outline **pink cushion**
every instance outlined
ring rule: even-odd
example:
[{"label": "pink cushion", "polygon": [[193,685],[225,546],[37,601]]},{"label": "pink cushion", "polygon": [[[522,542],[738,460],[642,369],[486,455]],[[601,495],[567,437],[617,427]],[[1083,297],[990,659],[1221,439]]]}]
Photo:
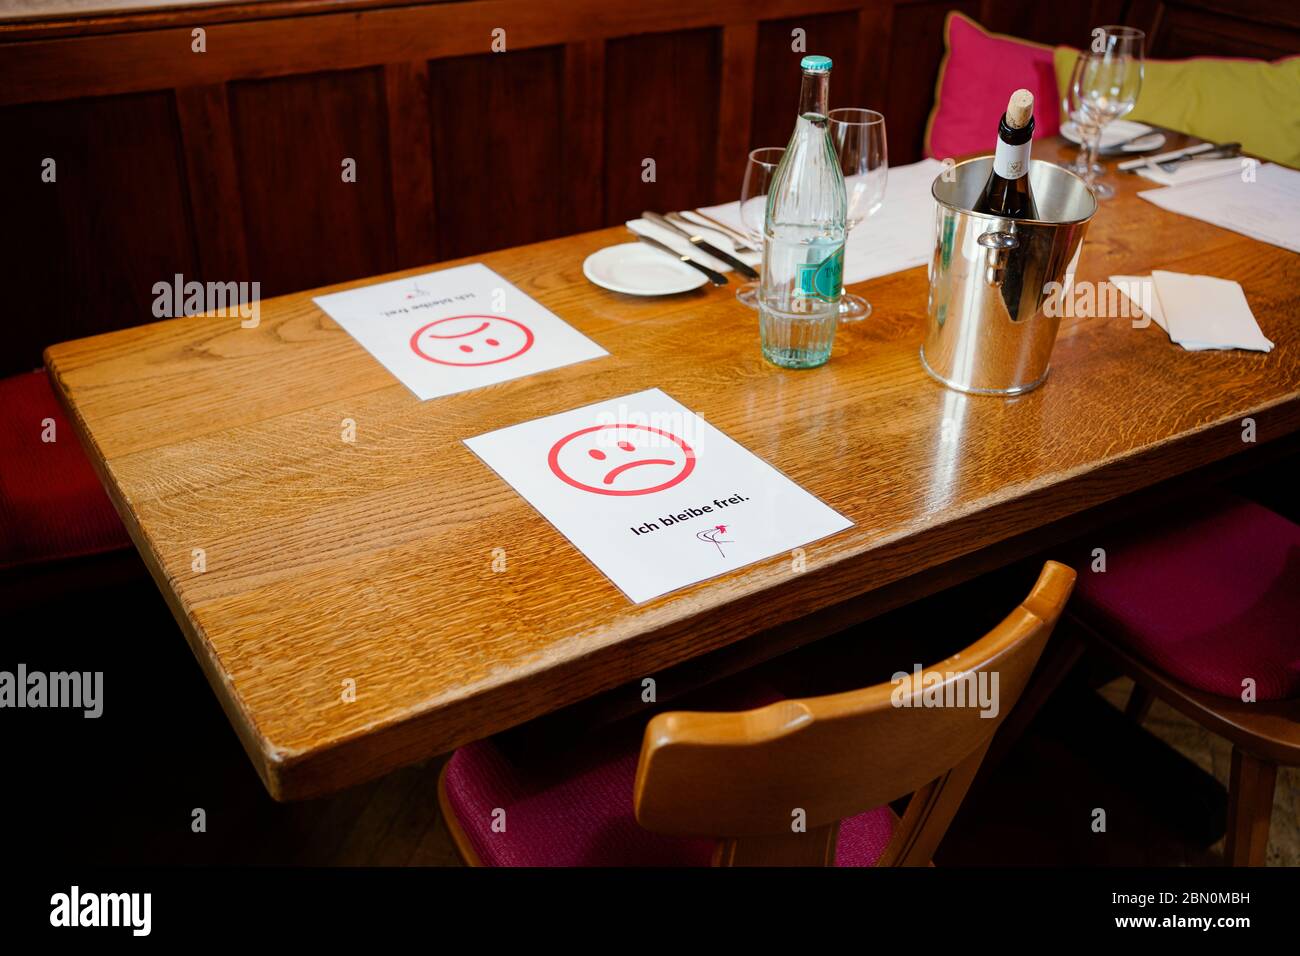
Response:
[{"label": "pink cushion", "polygon": [[[444,783],[447,805],[484,866],[708,866],[717,841],[666,836],[640,828],[633,813],[634,781],[645,720],[630,720],[612,729],[594,743],[538,757],[507,754],[498,738],[477,742],[455,752],[446,769]],[[896,817],[887,806],[842,821],[837,847],[837,866],[871,866],[880,856],[892,835]],[[726,701],[737,706],[707,707],[706,701],[692,701],[690,709],[749,709],[779,698],[765,688],[756,688],[748,702]],[[505,810],[505,832],[493,832],[494,811]]]},{"label": "pink cushion", "polygon": [[1052,48],[988,32],[972,20],[953,10],[945,23],[946,54],[940,68],[935,104],[930,116],[925,142],[926,154],[937,159],[990,152],[995,148],[998,124],[1013,90],[1024,87],[1034,93],[1035,139],[1055,135],[1059,129],[1060,104]]},{"label": "pink cushion", "polygon": [[[1216,493],[1116,531],[1103,533],[1087,543],[1071,607],[1076,613],[1151,665],[1191,687],[1216,695],[1241,698],[1244,678],[1255,679],[1257,700],[1273,700],[1300,697],[1300,526],[1255,503],[1221,492]],[[1091,549],[1100,547],[1106,551],[1106,573],[1092,572]]]},{"label": "pink cushion", "polygon": [[[44,371],[40,370],[0,380],[0,488],[0,567],[85,555],[131,546],[127,534],[60,407]],[[55,442],[43,441],[47,419],[53,421]]]}]

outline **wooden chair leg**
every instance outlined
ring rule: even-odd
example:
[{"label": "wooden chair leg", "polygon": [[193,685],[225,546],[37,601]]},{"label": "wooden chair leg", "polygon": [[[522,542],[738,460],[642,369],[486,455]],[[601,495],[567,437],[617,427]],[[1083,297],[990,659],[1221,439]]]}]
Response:
[{"label": "wooden chair leg", "polygon": [[1137,723],[1141,724],[1147,716],[1155,699],[1154,694],[1141,684],[1135,682],[1125,709],[1125,716]]},{"label": "wooden chair leg", "polygon": [[1264,866],[1269,833],[1277,768],[1276,764],[1234,747],[1232,754],[1227,829],[1225,844],[1225,860],[1229,866]]}]

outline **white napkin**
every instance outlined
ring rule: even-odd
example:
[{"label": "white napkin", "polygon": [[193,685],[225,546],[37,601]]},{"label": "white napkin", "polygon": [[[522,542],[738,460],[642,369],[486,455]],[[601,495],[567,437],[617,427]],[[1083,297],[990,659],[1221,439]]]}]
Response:
[{"label": "white napkin", "polygon": [[1232,349],[1236,348],[1268,352],[1274,344],[1264,336],[1251,311],[1241,286],[1235,281],[1213,277],[1154,270],[1151,277],[1111,275],[1110,280],[1131,301],[1167,333],[1172,341],[1189,351]]},{"label": "white napkin", "polygon": [[[701,250],[680,234],[642,218],[625,221],[626,226],[633,231],[658,240],[707,267],[720,272],[732,271],[733,267]],[[703,239],[723,251],[730,252],[742,261],[754,266],[761,262],[762,254],[746,250],[737,251],[731,240],[722,232],[701,227],[697,232]]]},{"label": "white napkin", "polygon": [[1141,166],[1133,170],[1140,176],[1164,186],[1175,186],[1188,184],[1227,175],[1240,174],[1242,167],[1242,157],[1230,157],[1222,159],[1189,160],[1181,164],[1172,173],[1164,172],[1155,164]]},{"label": "white napkin", "polygon": [[[726,236],[737,250],[756,253],[761,257],[761,240],[753,239],[741,224],[727,224],[725,228],[719,220],[712,219],[697,210],[687,209],[680,212],[681,216],[694,224]],[[758,197],[749,201],[762,207],[766,197]]]},{"label": "white napkin", "polygon": [[[944,167],[939,160],[926,159],[915,163],[889,169],[884,203],[878,213],[852,230],[846,243],[845,284],[853,284],[925,264],[929,261],[934,245],[935,204],[930,188]],[[697,211],[728,226],[743,231],[739,201],[717,206],[702,207]]]},{"label": "white napkin", "polygon": [[1169,332],[1151,276],[1112,275],[1109,279],[1130,302],[1151,319],[1163,330]]},{"label": "white napkin", "polygon": [[1199,275],[1188,275],[1153,269],[1152,277],[1171,339],[1189,350],[1238,348],[1268,352],[1273,348],[1273,343],[1263,335],[1249,306],[1240,284],[1232,280]]}]

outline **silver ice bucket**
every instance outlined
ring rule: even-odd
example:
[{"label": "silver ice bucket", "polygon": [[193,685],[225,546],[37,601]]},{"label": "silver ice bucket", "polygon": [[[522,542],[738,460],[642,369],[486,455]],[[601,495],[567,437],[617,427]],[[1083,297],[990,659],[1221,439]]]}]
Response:
[{"label": "silver ice bucket", "polygon": [[971,212],[990,173],[991,156],[962,161],[936,178],[931,191],[937,203],[935,245],[929,269],[928,329],[920,360],[927,371],[945,385],[967,393],[1011,395],[1027,392],[1045,381],[1064,299],[1071,294],[1075,265],[1086,232],[1098,204],[1079,176],[1048,162],[1032,160],[1028,176],[1040,219],[1013,219]]}]

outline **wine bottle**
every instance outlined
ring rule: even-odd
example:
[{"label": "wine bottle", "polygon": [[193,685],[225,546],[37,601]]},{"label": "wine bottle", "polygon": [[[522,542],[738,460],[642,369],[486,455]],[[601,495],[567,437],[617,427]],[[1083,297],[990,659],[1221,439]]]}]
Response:
[{"label": "wine bottle", "polygon": [[1037,211],[1029,182],[1030,155],[1034,125],[1032,92],[1019,88],[1011,95],[1007,109],[999,123],[997,144],[990,175],[972,211],[1005,217],[1037,219]]}]

